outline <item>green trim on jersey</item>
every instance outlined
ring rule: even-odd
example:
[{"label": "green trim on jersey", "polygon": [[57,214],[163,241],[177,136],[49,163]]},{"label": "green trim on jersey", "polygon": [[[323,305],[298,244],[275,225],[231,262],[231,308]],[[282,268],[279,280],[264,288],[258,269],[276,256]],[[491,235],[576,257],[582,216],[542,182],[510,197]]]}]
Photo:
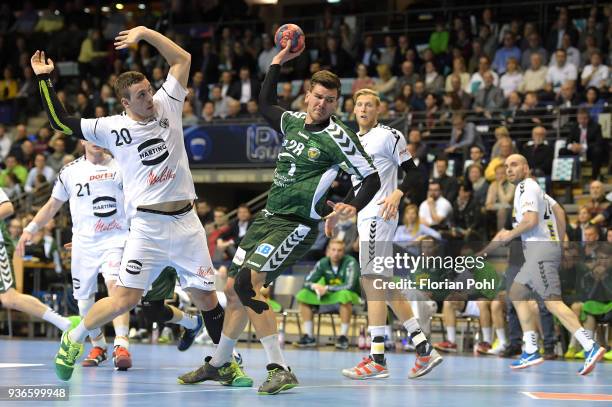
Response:
[{"label": "green trim on jersey", "polygon": [[278,156],[273,182],[268,197],[266,209],[273,214],[292,216],[310,222],[319,221],[329,210],[326,204],[327,194],[340,169],[362,180],[376,171],[371,159],[363,148],[356,134],[339,120],[332,116],[329,125],[324,130],[313,132],[305,129],[305,113],[286,111],[281,118],[281,129],[285,137],[282,144],[282,149]]},{"label": "green trim on jersey", "polygon": [[0,221],[0,232],[4,241],[0,243],[0,293],[4,293],[10,288],[16,288],[15,276],[12,261],[15,247],[13,242],[9,235],[8,230],[4,221]]}]

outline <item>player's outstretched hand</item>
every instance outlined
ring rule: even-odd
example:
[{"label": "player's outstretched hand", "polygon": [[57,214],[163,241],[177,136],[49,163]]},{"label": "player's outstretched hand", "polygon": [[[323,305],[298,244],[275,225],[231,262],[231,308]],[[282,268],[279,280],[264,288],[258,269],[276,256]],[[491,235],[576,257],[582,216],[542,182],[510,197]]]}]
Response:
[{"label": "player's outstretched hand", "polygon": [[46,58],[44,51],[37,50],[31,58],[31,66],[33,70],[36,75],[49,74],[53,71],[54,67],[53,61],[49,58]]},{"label": "player's outstretched hand", "polygon": [[26,243],[30,242],[32,238],[32,234],[30,232],[24,231],[23,232],[16,246],[16,253],[19,257],[23,257],[25,254],[25,247]]},{"label": "player's outstretched hand", "polygon": [[282,49],[277,55],[275,55],[271,63],[272,65],[277,64],[283,65],[285,63],[297,57],[304,51],[305,47],[302,47],[301,51],[295,52],[290,52],[291,45],[291,41],[287,41],[286,47]]},{"label": "player's outstretched hand", "polygon": [[132,45],[136,44],[142,39],[147,28],[143,26],[139,26],[128,30],[120,32],[115,39],[114,45],[116,50],[124,49]]}]

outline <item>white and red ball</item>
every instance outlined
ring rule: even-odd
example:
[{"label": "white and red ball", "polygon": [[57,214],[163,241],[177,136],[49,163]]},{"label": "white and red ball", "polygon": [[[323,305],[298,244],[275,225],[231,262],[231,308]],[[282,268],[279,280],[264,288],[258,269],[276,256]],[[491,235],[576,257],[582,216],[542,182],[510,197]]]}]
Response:
[{"label": "white and red ball", "polygon": [[276,31],[274,39],[276,47],[280,49],[284,49],[286,47],[287,41],[291,41],[291,46],[290,51],[294,53],[302,50],[305,46],[305,36],[301,28],[294,24],[284,24]]}]

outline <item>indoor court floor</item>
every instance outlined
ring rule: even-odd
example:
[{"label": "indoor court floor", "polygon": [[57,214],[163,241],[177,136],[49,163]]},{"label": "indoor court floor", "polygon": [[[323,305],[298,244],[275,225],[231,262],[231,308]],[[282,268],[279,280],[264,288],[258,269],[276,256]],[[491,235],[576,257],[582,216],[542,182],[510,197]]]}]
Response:
[{"label": "indoor court floor", "polygon": [[[391,378],[365,381],[355,381],[342,377],[340,370],[355,364],[364,353],[355,351],[332,351],[333,347],[325,347],[320,350],[300,350],[285,347],[285,357],[302,385],[290,391],[276,396],[258,396],[255,388],[229,388],[210,382],[189,386],[176,384],[176,377],[198,366],[203,357],[213,352],[211,347],[195,345],[185,353],[178,352],[174,346],[136,344],[131,347],[135,367],[127,372],[113,371],[110,360],[98,368],[77,368],[70,383],[70,402],[39,402],[38,405],[105,406],[153,406],[180,407],[194,405],[217,406],[289,406],[293,407],[327,405],[334,407],[375,405],[384,407],[415,405],[420,407],[462,405],[473,407],[510,405],[527,406],[591,406],[612,404],[612,363],[600,363],[594,373],[586,377],[576,375],[581,362],[548,361],[541,365],[521,371],[510,371],[508,359],[454,355],[446,356],[444,362],[428,375],[416,380],[407,379],[408,372],[414,361],[414,353],[389,353],[387,356],[391,374]],[[0,382],[2,386],[15,385],[56,385],[64,383],[55,378],[53,358],[59,342],[32,340],[2,339],[0,343]],[[260,347],[243,345],[238,348],[243,357],[246,371],[258,386],[265,377],[265,353]],[[0,405],[25,405],[21,402],[10,402],[0,399]]]}]

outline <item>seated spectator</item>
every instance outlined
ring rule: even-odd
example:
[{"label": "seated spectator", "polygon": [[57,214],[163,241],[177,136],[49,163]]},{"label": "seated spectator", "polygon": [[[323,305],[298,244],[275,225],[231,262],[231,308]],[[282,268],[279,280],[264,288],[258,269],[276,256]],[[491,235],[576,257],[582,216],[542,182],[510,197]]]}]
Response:
[{"label": "seated spectator", "polygon": [[228,107],[227,116],[224,118],[228,120],[235,119],[239,119],[243,118],[242,111],[241,103],[237,100],[232,98],[228,98],[227,105]]},{"label": "seated spectator", "polygon": [[474,123],[466,123],[462,115],[458,114],[453,116],[450,143],[443,151],[447,154],[460,154],[462,160],[466,159],[468,155],[468,150],[471,145],[477,144],[482,146],[482,141],[479,136],[477,136]]},{"label": "seated spectator", "polygon": [[514,58],[518,62],[521,58],[521,51],[515,44],[515,35],[509,32],[504,35],[503,46],[496,51],[494,61],[493,60],[492,68],[501,75],[502,75],[506,72],[507,62],[509,58]]},{"label": "seated spectator", "polygon": [[23,232],[23,227],[20,219],[16,218],[12,218],[14,219],[11,219],[8,226],[8,230],[10,238],[14,245],[15,245],[16,247],[20,237]]},{"label": "seated spectator", "polygon": [[257,119],[261,117],[259,112],[259,108],[257,100],[253,99],[248,101],[246,107],[246,111],[243,116],[245,117],[243,118],[253,119]]},{"label": "seated spectator", "polygon": [[424,79],[426,91],[432,93],[437,94],[442,92],[444,85],[444,77],[438,73],[435,66],[433,62],[426,62],[425,65],[425,75]]},{"label": "seated spectator", "polygon": [[594,87],[600,89],[605,89],[609,80],[609,67],[602,63],[602,57],[600,52],[593,52],[590,57],[590,64],[585,66],[581,75],[581,83],[583,87]]},{"label": "seated spectator", "polygon": [[541,91],[545,88],[548,71],[547,67],[542,65],[542,56],[538,53],[533,53],[530,58],[530,65],[523,75],[523,79],[518,89],[521,93],[530,92],[536,92]]},{"label": "seated spectator", "polygon": [[66,153],[66,148],[65,141],[63,137],[63,134],[59,133],[59,136],[55,135],[50,141],[49,145],[54,152],[47,157],[47,165],[53,169],[57,174],[63,166],[63,160]]},{"label": "seated spectator", "polygon": [[442,196],[442,191],[440,182],[436,180],[432,180],[429,184],[427,199],[420,204],[419,211],[419,219],[420,223],[438,230],[448,228],[453,209],[451,204],[447,199]]},{"label": "seated spectator", "polygon": [[485,170],[485,177],[487,181],[491,182],[495,180],[495,169],[499,165],[504,163],[507,157],[513,154],[513,143],[510,137],[503,137],[498,140],[499,146],[499,155],[495,156],[496,157],[492,156],[490,161],[488,165]]},{"label": "seated spectator", "polygon": [[19,88],[17,80],[13,77],[12,67],[8,66],[4,68],[3,77],[0,81],[0,102],[9,102],[15,100],[17,96]]},{"label": "seated spectator", "polygon": [[489,119],[491,119],[496,112],[501,108],[504,102],[504,95],[502,89],[494,85],[494,78],[491,71],[483,73],[483,84],[476,93],[474,99],[474,110],[478,113]]},{"label": "seated spectator", "polygon": [[270,35],[264,33],[262,36],[262,49],[260,53],[257,58],[257,63],[259,75],[260,79],[264,77],[268,70],[273,58],[279,51],[274,45],[270,36]]},{"label": "seated spectator", "polygon": [[450,35],[443,22],[441,21],[436,22],[434,33],[432,32],[429,39],[429,49],[432,51],[434,55],[438,55],[445,54],[448,50],[449,41]]},{"label": "seated spectator", "polygon": [[18,197],[22,194],[23,190],[19,180],[15,174],[16,173],[8,173],[5,179],[6,183],[3,187],[3,189],[7,196],[11,201]]},{"label": "seated spectator", "polygon": [[579,47],[582,52],[581,57],[582,68],[587,65],[591,62],[591,57],[593,53],[601,53],[601,49],[597,45],[595,37],[592,35],[588,35],[586,38],[584,47]]},{"label": "seated spectator", "polygon": [[208,248],[211,254],[211,259],[214,261],[222,261],[226,260],[224,250],[217,250],[217,242],[220,236],[229,229],[229,225],[227,217],[227,208],[220,206],[214,208],[213,215],[214,213],[214,223],[207,225]]},{"label": "seated spectator", "polygon": [[202,111],[203,105],[208,99],[208,93],[209,93],[207,84],[205,82],[204,74],[200,71],[196,71],[192,76],[191,87],[193,94],[192,102],[194,111],[197,113]]},{"label": "seated spectator", "polygon": [[486,56],[481,56],[479,60],[478,71],[473,74],[468,85],[467,92],[473,95],[477,94],[476,93],[484,83],[484,74],[487,72],[491,72],[493,79],[493,83],[496,87],[499,83],[499,76],[495,72],[491,70],[490,65],[490,59]]},{"label": "seated spectator", "polygon": [[5,160],[5,168],[0,173],[0,187],[5,187],[9,185],[7,178],[10,174],[14,174],[18,180],[21,185],[24,185],[28,176],[28,169],[21,165],[18,161],[16,156],[9,154]]},{"label": "seated spectator", "polygon": [[546,136],[546,129],[541,126],[537,126],[532,129],[532,139],[525,144],[522,149],[522,154],[527,160],[533,176],[551,176],[552,164],[554,156],[554,150],[552,146],[547,143]]},{"label": "seated spectator", "polygon": [[47,183],[51,184],[55,177],[56,173],[51,167],[47,166],[45,154],[36,154],[34,167],[29,171],[27,179],[24,188],[26,192],[32,192],[37,176],[42,175]]},{"label": "seated spectator", "polygon": [[[567,62],[574,66],[577,69],[582,66],[581,61],[581,55],[579,50],[571,45],[571,40],[569,34],[564,34],[562,38],[562,43],[560,49],[563,49],[566,53]],[[553,66],[557,64],[557,54],[556,52],[552,54],[549,66]]]},{"label": "seated spectator", "polygon": [[543,123],[541,116],[546,111],[538,108],[538,95],[534,92],[527,92],[521,109],[515,115],[512,127],[512,133],[519,137],[526,137],[531,134],[532,129],[537,126],[541,126]]},{"label": "seated spectator", "polygon": [[489,184],[484,177],[484,171],[483,167],[479,164],[471,164],[467,169],[467,180],[471,183],[472,191],[472,196],[475,203],[481,208],[485,205],[486,198],[488,192]]},{"label": "seated spectator", "polygon": [[559,128],[561,128],[568,124],[572,117],[575,116],[579,103],[579,99],[575,92],[576,86],[573,81],[568,81],[562,85],[560,93],[555,97],[555,105],[559,108],[560,118]]},{"label": "seated spectator", "polygon": [[415,72],[414,65],[413,61],[404,61],[401,66],[401,73],[402,75],[398,77],[397,83],[397,87],[399,94],[403,93],[403,89],[405,85],[409,84],[412,88],[416,85],[414,84],[421,79],[419,74]]},{"label": "seated spectator", "polygon": [[212,123],[215,119],[217,116],[215,110],[215,105],[212,101],[208,101],[204,103],[204,104],[201,115],[202,120],[206,123]]},{"label": "seated spectator", "polygon": [[339,46],[337,38],[333,36],[327,36],[325,48],[321,51],[320,56],[321,65],[322,69],[330,70],[341,77],[347,77],[352,75],[354,63],[352,58],[343,48]]},{"label": "seated spectator", "polygon": [[507,59],[506,66],[506,72],[501,76],[500,81],[500,87],[503,91],[506,98],[509,97],[510,93],[517,90],[523,81],[523,76],[519,69],[518,63],[516,59],[511,57]]},{"label": "seated spectator", "polygon": [[291,110],[306,112],[305,95],[309,91],[310,87],[310,81],[308,78],[304,80],[300,91],[291,105]]},{"label": "seated spectator", "polygon": [[479,241],[484,239],[484,222],[481,215],[481,207],[478,202],[474,199],[472,186],[470,182],[465,182],[460,185],[458,195],[453,204],[452,213],[452,219],[450,233],[450,238],[454,240],[473,241]]},{"label": "seated spectator", "polygon": [[212,210],[208,202],[204,200],[199,200],[196,205],[196,211],[197,215],[201,222],[203,226],[205,226],[214,222],[214,215]]},{"label": "seated spectator", "polygon": [[586,109],[592,121],[598,122],[599,116],[603,111],[605,107],[605,101],[599,97],[599,90],[594,87],[589,87],[585,94],[586,98],[585,102],[580,105],[580,107]]},{"label": "seated spectator", "polygon": [[559,151],[559,155],[572,156],[580,157],[581,161],[587,160],[592,163],[592,179],[597,179],[600,175],[600,171],[601,167],[604,163],[605,151],[604,152],[605,145],[602,137],[601,126],[590,118],[588,112],[584,109],[579,109],[577,116],[577,122],[571,126],[567,142],[566,147]]},{"label": "seated spectator", "polygon": [[610,202],[606,199],[604,190],[604,186],[602,182],[598,180],[593,180],[595,181],[591,181],[589,189],[590,198],[586,206],[591,214],[592,217],[595,217],[603,212],[610,206]]},{"label": "seated spectator", "polygon": [[469,159],[465,160],[464,163],[463,171],[467,176],[467,170],[469,166],[473,164],[477,164],[484,168],[486,161],[485,153],[480,145],[475,144],[475,145],[470,146],[469,153]]},{"label": "seated spectator", "polygon": [[[418,208],[415,204],[411,204],[405,207],[402,225],[401,223],[396,230],[393,241],[396,244],[404,248],[408,248],[414,242],[419,241],[426,236],[430,236],[437,240],[443,239],[439,232],[421,223],[418,216]],[[413,251],[418,252],[418,246]]]},{"label": "seated spectator", "polygon": [[374,76],[376,73],[376,68],[380,62],[380,52],[374,43],[374,39],[372,35],[368,35],[364,38],[363,45],[358,53],[358,61],[362,63],[367,67],[369,76]]},{"label": "seated spectator", "polygon": [[397,72],[399,65],[399,51],[396,45],[394,38],[387,34],[384,38],[384,47],[381,49],[380,64],[384,64],[389,66],[393,72]]},{"label": "seated spectator", "polygon": [[[400,97],[396,97],[393,102],[393,108],[391,112],[391,117],[395,118],[399,117],[403,117],[405,115],[410,111],[404,98]],[[349,118],[345,120],[354,120],[354,114],[349,114]],[[352,100],[349,97],[347,100],[348,101]],[[432,113],[437,113],[437,110]]]},{"label": "seated spectator", "polygon": [[[357,64],[356,73],[357,77],[353,82],[351,89],[351,93],[354,94],[361,89],[366,88],[372,88],[375,86],[375,82],[368,74],[367,67],[363,63]],[[400,87],[397,88],[400,89]]]},{"label": "seated spectator", "polygon": [[413,111],[422,111],[426,110],[426,106],[425,101],[426,94],[425,85],[423,81],[420,80],[415,83],[414,92],[410,101],[410,105]]},{"label": "seated spectator", "polygon": [[408,134],[408,143],[414,144],[415,152],[412,157],[420,160],[426,164],[427,162],[427,158],[428,148],[427,144],[422,141],[422,135],[418,128],[412,128]]},{"label": "seated spectator", "polygon": [[504,226],[509,212],[513,204],[514,193],[515,185],[509,182],[506,177],[505,169],[503,164],[499,164],[494,168],[495,177],[494,181],[489,186],[485,203],[485,210],[495,213],[496,219],[496,231],[501,230]]},{"label": "seated spectator", "polygon": [[546,84],[544,88],[546,92],[558,94],[562,85],[567,81],[577,81],[577,67],[567,60],[567,52],[563,49],[558,49],[555,53],[555,63],[549,65],[546,77]]},{"label": "seated spectator", "polygon": [[451,73],[446,77],[445,86],[445,92],[451,92],[454,90],[451,82],[451,78],[455,75],[459,77],[460,81],[460,88],[464,89],[468,86],[470,79],[470,75],[466,71],[465,61],[463,57],[453,58],[453,69]]},{"label": "seated spectator", "polygon": [[533,32],[527,36],[528,47],[523,50],[521,58],[521,68],[525,71],[533,65],[531,57],[535,54],[538,54],[540,57],[540,66],[543,61],[548,61],[548,53],[545,48],[541,46],[540,36],[537,32]]},{"label": "seated spectator", "polygon": [[451,90],[451,94],[455,96],[459,100],[461,105],[461,109],[466,110],[470,110],[472,103],[472,97],[469,93],[465,91],[465,87],[462,86],[460,77],[456,75],[450,75]]},{"label": "seated spectator", "polygon": [[424,137],[428,137],[439,122],[440,116],[437,97],[432,93],[428,93],[425,97],[425,102],[426,110],[423,112],[416,112],[413,116],[413,120],[419,127],[422,131]]},{"label": "seated spectator", "polygon": [[232,98],[240,102],[242,110],[246,112],[246,105],[249,100],[258,98],[261,86],[258,80],[251,74],[251,70],[247,65],[240,68],[238,80],[232,83],[227,95]]},{"label": "seated spectator", "polygon": [[228,104],[229,98],[223,96],[222,93],[221,86],[216,85],[212,88],[210,100],[214,105],[214,110],[216,117],[224,119],[228,113]]},{"label": "seated spectator", "polygon": [[586,241],[584,236],[585,228],[591,224],[592,217],[588,207],[586,206],[581,206],[578,211],[578,214],[575,222],[570,226],[570,230],[568,234],[569,241],[582,242]]},{"label": "seated spectator", "polygon": [[448,159],[444,156],[437,156],[434,165],[433,177],[441,186],[442,195],[450,202],[454,202],[455,199],[458,192],[458,182],[456,177],[448,174]]},{"label": "seated spectator", "polygon": [[382,64],[377,66],[377,71],[379,79],[375,82],[374,88],[379,94],[381,98],[387,99],[393,96],[397,82],[397,77],[392,75],[392,72],[390,66]]},{"label": "seated spectator", "polygon": [[252,223],[252,216],[249,207],[245,204],[240,204],[237,209],[237,218],[229,224],[229,228],[224,232],[220,234],[217,240],[217,251],[224,251],[226,259],[233,258],[237,248],[238,247],[248,228]]},{"label": "seated spectator", "polygon": [[305,279],[304,288],[297,293],[295,297],[299,304],[301,316],[304,322],[304,336],[293,345],[300,347],[316,347],[316,341],[314,337],[313,316],[313,306],[320,312],[324,310],[322,306],[335,306],[339,307],[341,323],[340,335],[337,340],[336,347],[340,349],[348,349],[349,343],[348,334],[352,312],[352,306],[361,304],[359,279],[360,273],[359,264],[355,258],[345,254],[345,243],[341,240],[331,240],[328,245],[325,257],[317,262],[314,268]]}]

